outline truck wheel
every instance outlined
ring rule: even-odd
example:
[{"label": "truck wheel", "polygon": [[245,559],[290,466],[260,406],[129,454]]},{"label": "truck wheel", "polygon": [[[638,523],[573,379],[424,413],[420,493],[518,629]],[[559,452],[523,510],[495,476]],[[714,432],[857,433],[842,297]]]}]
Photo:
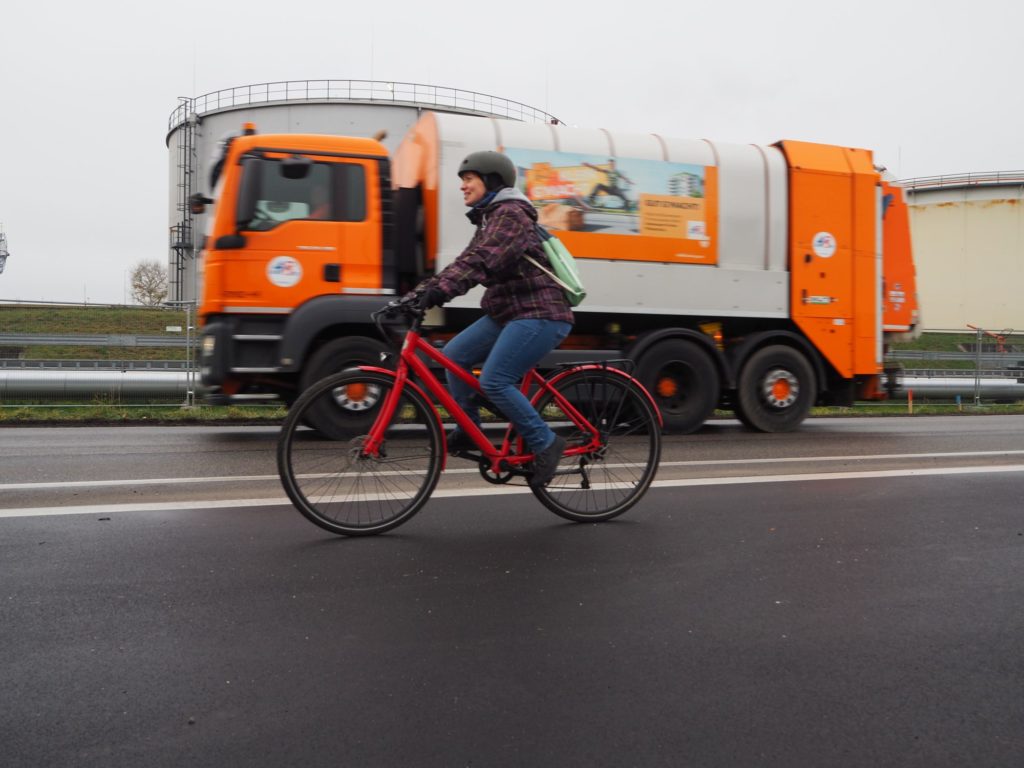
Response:
[{"label": "truck wheel", "polygon": [[637,377],[650,393],[662,414],[664,423],[663,431],[684,434],[697,430],[712,414],[719,398],[720,381],[718,372],[712,358],[696,344],[678,339],[658,342],[640,357]]},{"label": "truck wheel", "polygon": [[739,419],[750,428],[764,432],[787,432],[796,429],[808,414],[817,397],[815,376],[810,364],[802,354],[788,346],[774,345],[757,350],[744,364],[740,374],[734,408]]},{"label": "truck wheel", "polygon": [[[323,398],[308,410],[303,421],[329,439],[344,440],[366,432],[376,414],[377,399],[372,391],[360,392],[355,396],[340,387],[332,399]],[[311,355],[301,377],[301,387],[303,391],[320,379],[358,365],[391,366],[382,362],[381,354],[390,351],[383,343],[364,337],[350,337],[331,340],[324,344]]]}]

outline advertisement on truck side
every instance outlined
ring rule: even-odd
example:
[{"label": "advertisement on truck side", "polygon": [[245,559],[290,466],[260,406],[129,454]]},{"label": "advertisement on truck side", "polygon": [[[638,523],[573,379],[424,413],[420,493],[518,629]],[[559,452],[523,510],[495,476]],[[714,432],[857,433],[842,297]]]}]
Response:
[{"label": "advertisement on truck side", "polygon": [[[550,229],[560,230],[559,235],[575,255],[583,257],[716,264],[717,169],[711,166],[544,150],[505,148],[506,153],[518,167],[520,189],[535,205],[541,223]],[[637,238],[634,242],[623,248],[622,237]]]}]

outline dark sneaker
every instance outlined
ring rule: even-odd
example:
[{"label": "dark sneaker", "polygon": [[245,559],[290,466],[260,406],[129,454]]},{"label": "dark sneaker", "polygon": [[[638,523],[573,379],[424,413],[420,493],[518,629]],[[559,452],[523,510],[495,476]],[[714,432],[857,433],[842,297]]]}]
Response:
[{"label": "dark sneaker", "polygon": [[460,429],[456,428],[446,438],[447,449],[449,454],[456,455],[472,451],[479,451],[479,447],[466,435]]},{"label": "dark sneaker", "polygon": [[528,482],[531,488],[539,488],[545,486],[554,475],[559,465],[561,457],[566,445],[565,439],[556,435],[554,441],[545,449],[537,455],[533,463],[533,473]]}]

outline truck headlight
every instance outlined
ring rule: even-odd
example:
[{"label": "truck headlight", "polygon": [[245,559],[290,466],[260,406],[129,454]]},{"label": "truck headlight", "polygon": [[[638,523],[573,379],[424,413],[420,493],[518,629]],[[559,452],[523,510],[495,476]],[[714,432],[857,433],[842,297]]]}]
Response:
[{"label": "truck headlight", "polygon": [[201,347],[201,354],[205,357],[212,357],[215,349],[216,340],[215,336],[211,334],[203,337]]}]

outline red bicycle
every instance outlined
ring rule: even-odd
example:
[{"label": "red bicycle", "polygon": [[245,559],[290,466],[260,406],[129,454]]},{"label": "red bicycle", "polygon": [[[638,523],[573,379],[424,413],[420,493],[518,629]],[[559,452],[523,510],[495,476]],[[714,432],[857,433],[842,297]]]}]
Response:
[{"label": "red bicycle", "polygon": [[[385,532],[409,520],[429,499],[446,464],[448,453],[440,406],[479,449],[457,454],[478,462],[481,475],[490,483],[504,484],[516,478],[528,478],[534,457],[511,424],[504,424],[502,441],[496,446],[456,402],[425,361],[431,360],[475,388],[486,407],[499,417],[494,406],[487,404],[475,375],[459,367],[420,335],[423,313],[411,303],[394,302],[372,316],[383,337],[388,338],[383,321],[401,317],[408,322],[395,369],[363,365],[326,378],[309,387],[290,409],[279,436],[277,456],[279,473],[286,492],[299,511],[313,523],[338,535],[370,535]],[[604,361],[559,368],[547,379],[534,369],[524,377],[521,388],[554,431],[566,439],[566,447],[554,478],[544,487],[530,490],[553,513],[574,521],[591,522],[615,518],[636,504],[653,482],[661,452],[661,417],[649,393],[628,373],[617,366],[629,361]],[[302,426],[311,408],[334,409],[352,434],[351,440],[328,440]]]}]

